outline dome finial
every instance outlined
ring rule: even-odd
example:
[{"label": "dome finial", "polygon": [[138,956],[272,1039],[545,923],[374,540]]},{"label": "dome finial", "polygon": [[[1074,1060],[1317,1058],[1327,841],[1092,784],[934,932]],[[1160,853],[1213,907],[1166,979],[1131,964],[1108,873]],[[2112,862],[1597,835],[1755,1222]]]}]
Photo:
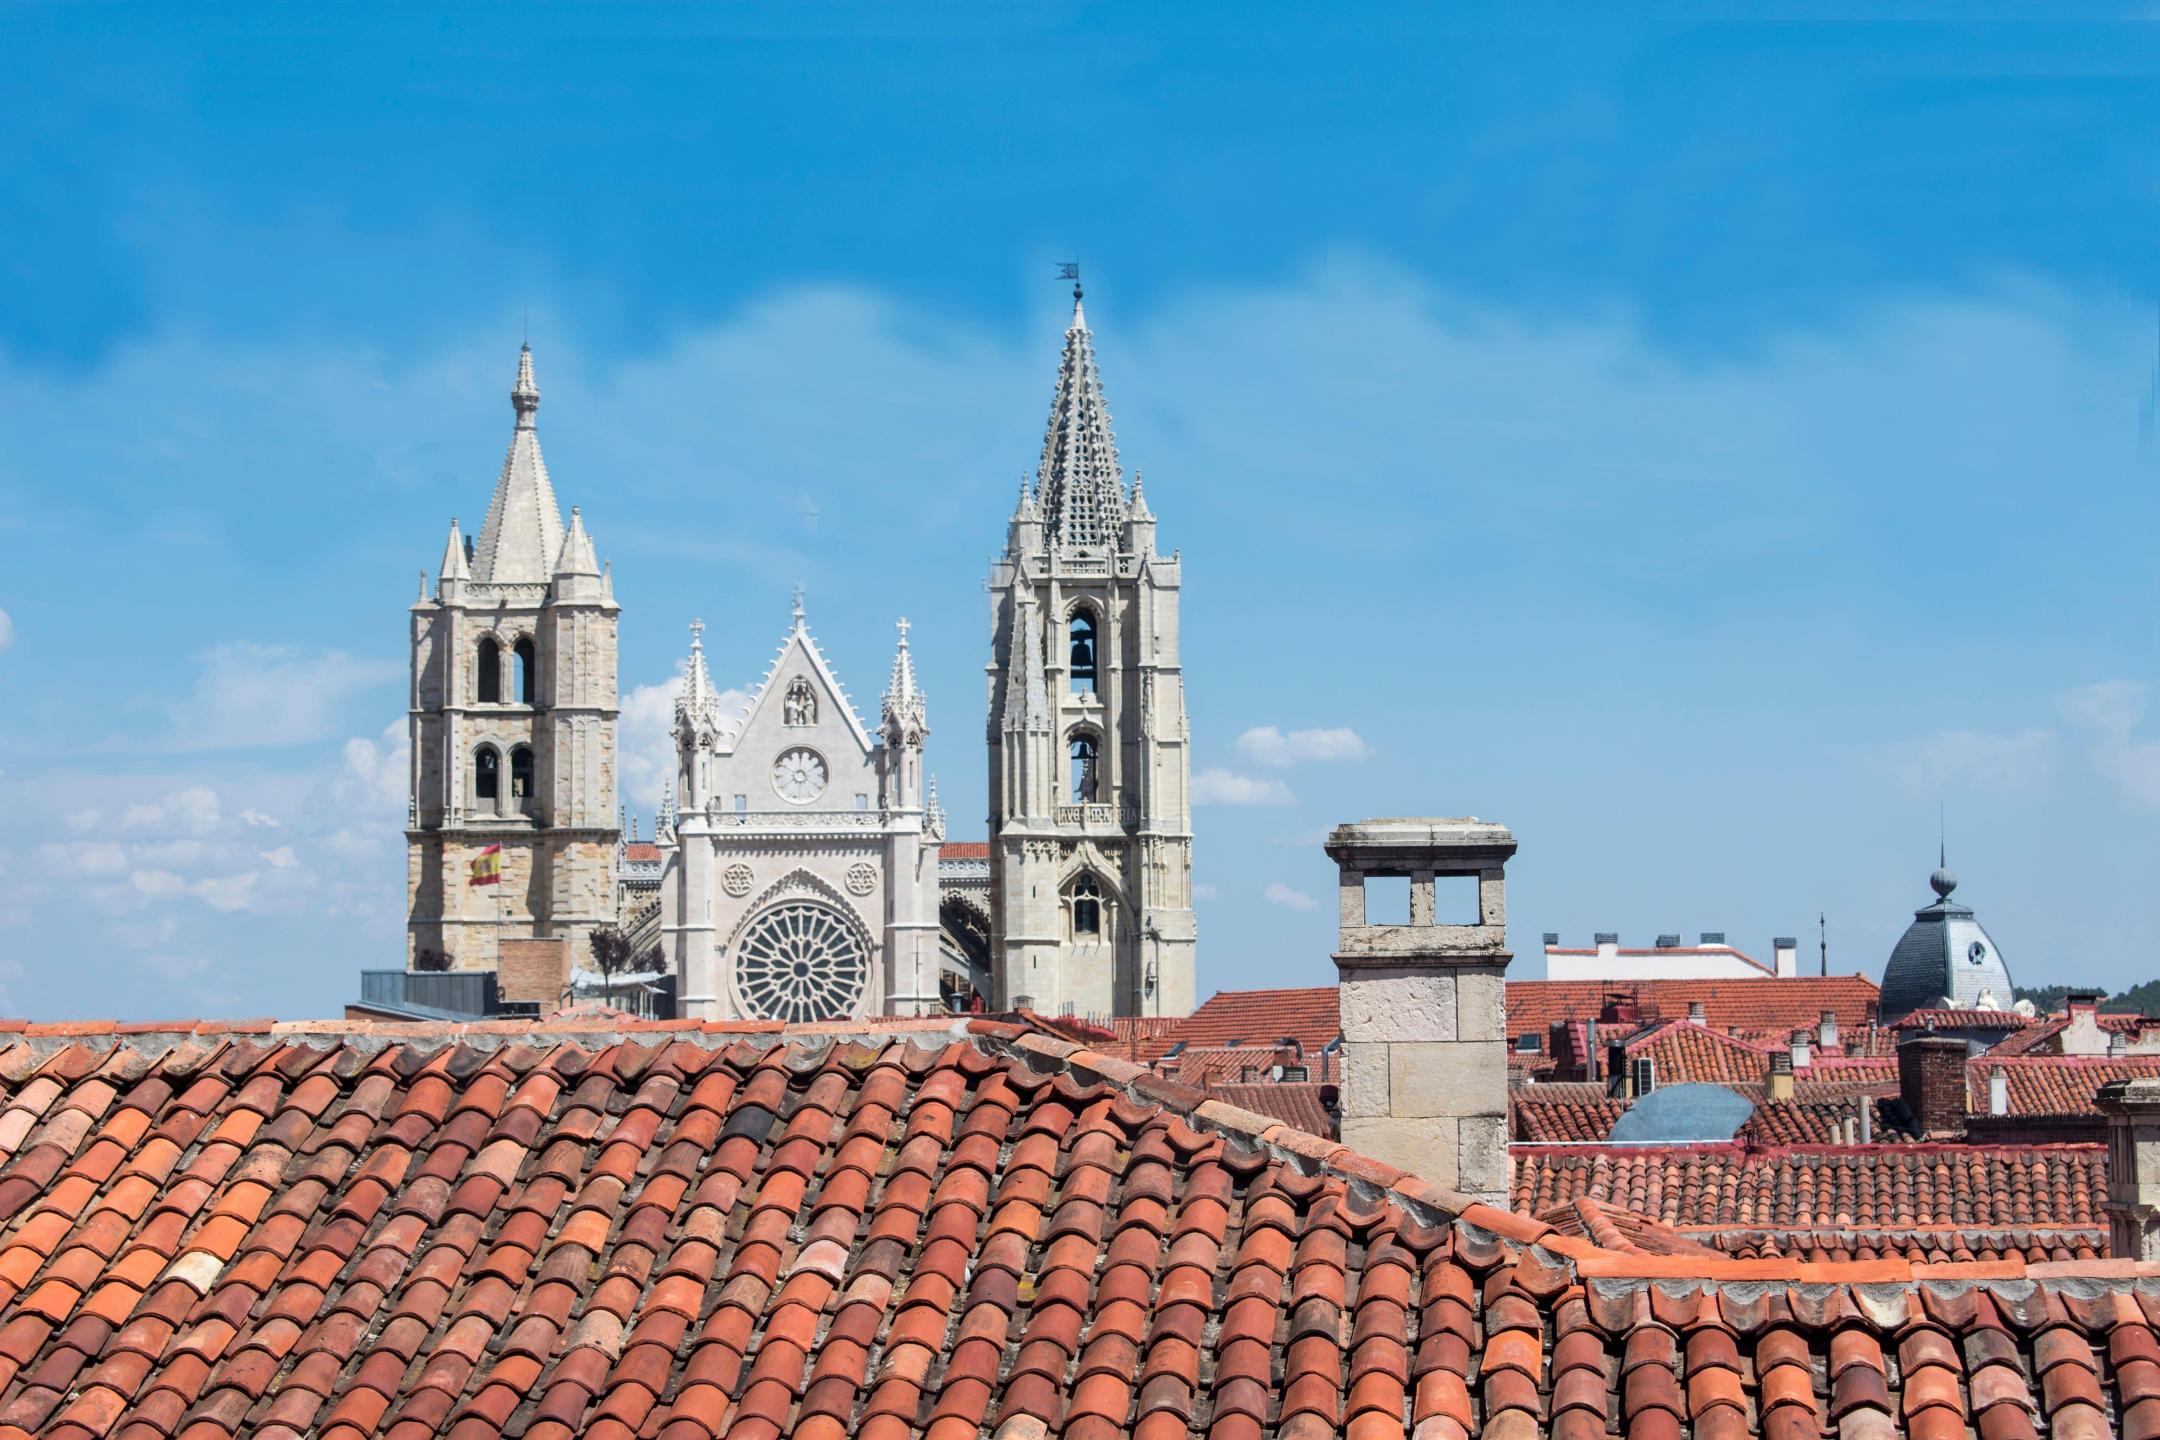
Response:
[{"label": "dome finial", "polygon": [[1930,886],[1940,899],[1947,900],[1958,885],[1958,877],[1945,866],[1939,866],[1929,877]]}]

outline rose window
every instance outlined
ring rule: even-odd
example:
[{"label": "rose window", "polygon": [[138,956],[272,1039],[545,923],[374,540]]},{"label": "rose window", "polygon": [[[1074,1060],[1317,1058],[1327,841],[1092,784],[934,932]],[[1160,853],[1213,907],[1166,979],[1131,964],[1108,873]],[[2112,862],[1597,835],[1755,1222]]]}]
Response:
[{"label": "rose window", "polygon": [[869,955],[856,929],[831,907],[807,900],[778,905],[758,916],[742,939],[735,961],[735,981],[748,1008],[757,1018],[796,1023],[842,1019],[853,1016],[867,988]]}]

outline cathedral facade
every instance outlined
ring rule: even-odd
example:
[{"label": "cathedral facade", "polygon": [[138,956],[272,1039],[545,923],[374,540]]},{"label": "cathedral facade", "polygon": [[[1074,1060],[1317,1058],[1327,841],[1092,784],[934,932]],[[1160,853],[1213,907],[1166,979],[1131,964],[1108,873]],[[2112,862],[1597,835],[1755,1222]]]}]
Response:
[{"label": "cathedral facade", "polygon": [[[537,438],[538,391],[529,347],[522,351],[513,391],[514,431],[477,543],[469,543],[453,520],[432,596],[425,591],[410,611],[410,795],[407,835],[408,967],[495,970],[514,942],[549,942],[551,972],[581,961],[592,929],[615,922],[619,816],[616,797],[617,604],[578,510],[564,526]],[[474,863],[498,846],[500,883],[474,885]]]},{"label": "cathedral facade", "polygon": [[1189,737],[1179,645],[1180,559],[1158,552],[1156,523],[1138,477],[1126,488],[1078,286],[1034,486],[1025,486],[1009,523],[1005,553],[991,565],[988,741],[991,998],[994,1006],[1082,1016],[1183,1016],[1195,1005],[1195,921],[1192,907]]},{"label": "cathedral facade", "polygon": [[679,1013],[688,1018],[808,1021],[938,1013],[947,1005],[939,941],[937,873],[943,821],[923,764],[929,721],[903,622],[875,733],[864,726],[808,629],[798,595],[791,629],[741,717],[723,716],[711,682],[698,625],[673,725],[678,767],[674,813],[663,818],[662,948],[677,978]]}]

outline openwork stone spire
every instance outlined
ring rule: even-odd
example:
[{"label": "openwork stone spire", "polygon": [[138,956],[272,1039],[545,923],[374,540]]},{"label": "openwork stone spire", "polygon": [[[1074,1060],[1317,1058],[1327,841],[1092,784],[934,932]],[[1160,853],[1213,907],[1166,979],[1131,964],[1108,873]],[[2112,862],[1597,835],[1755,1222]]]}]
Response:
[{"label": "openwork stone spire", "polygon": [[719,700],[712,683],[702,647],[703,620],[695,620],[691,626],[693,640],[683,687],[675,706],[675,731],[678,736],[707,737],[717,736],[723,727]]},{"label": "openwork stone spire", "polygon": [[476,546],[472,577],[476,582],[497,584],[546,583],[552,576],[552,562],[561,551],[565,534],[556,499],[537,440],[536,414],[540,399],[529,344],[521,350],[517,380],[511,393],[516,419],[515,431]]},{"label": "openwork stone spire", "polygon": [[899,640],[882,708],[883,727],[889,739],[903,739],[910,743],[918,743],[927,730],[925,699],[918,685],[908,640],[909,622],[903,618],[898,621]]},{"label": "openwork stone spire", "polygon": [[1114,436],[1077,284],[1073,316],[1067,334],[1038,477],[1048,537],[1061,549],[1114,549],[1124,514],[1124,492]]}]

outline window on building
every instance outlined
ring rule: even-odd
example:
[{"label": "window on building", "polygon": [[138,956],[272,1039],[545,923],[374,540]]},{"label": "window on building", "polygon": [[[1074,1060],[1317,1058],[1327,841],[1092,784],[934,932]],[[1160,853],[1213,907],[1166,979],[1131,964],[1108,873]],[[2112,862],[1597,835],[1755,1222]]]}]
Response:
[{"label": "window on building", "polygon": [[485,801],[492,805],[500,797],[500,756],[492,747],[482,747],[476,754],[474,760],[474,782],[473,791],[475,802]]},{"label": "window on building", "polygon": [[520,745],[512,750],[510,759],[511,777],[511,796],[522,808],[528,805],[534,794],[534,753],[529,747]]},{"label": "window on building", "polygon": [[867,811],[869,807],[869,797],[867,793],[857,792],[855,796],[855,808],[859,811]]},{"label": "window on building", "polygon": [[1083,734],[1074,737],[1071,743],[1071,800],[1075,804],[1095,803],[1099,797],[1098,752],[1097,743],[1093,736]]},{"label": "window on building", "polygon": [[1069,624],[1070,687],[1074,692],[1091,694],[1097,691],[1097,638],[1094,618],[1088,611],[1076,611]]},{"label": "window on building", "polygon": [[738,813],[747,813],[747,794],[738,793],[733,796],[733,808]]},{"label": "window on building", "polygon": [[476,659],[476,698],[479,703],[499,703],[501,696],[501,654],[499,644],[491,637],[483,637],[479,643]]},{"label": "window on building", "polygon": [[536,689],[536,654],[534,644],[530,637],[521,637],[516,643],[514,649],[516,675],[515,680],[515,692],[518,703],[528,705],[535,703]]},{"label": "window on building", "polygon": [[1076,936],[1099,936],[1101,932],[1101,897],[1098,883],[1092,875],[1083,875],[1074,885],[1072,891],[1072,929]]}]

